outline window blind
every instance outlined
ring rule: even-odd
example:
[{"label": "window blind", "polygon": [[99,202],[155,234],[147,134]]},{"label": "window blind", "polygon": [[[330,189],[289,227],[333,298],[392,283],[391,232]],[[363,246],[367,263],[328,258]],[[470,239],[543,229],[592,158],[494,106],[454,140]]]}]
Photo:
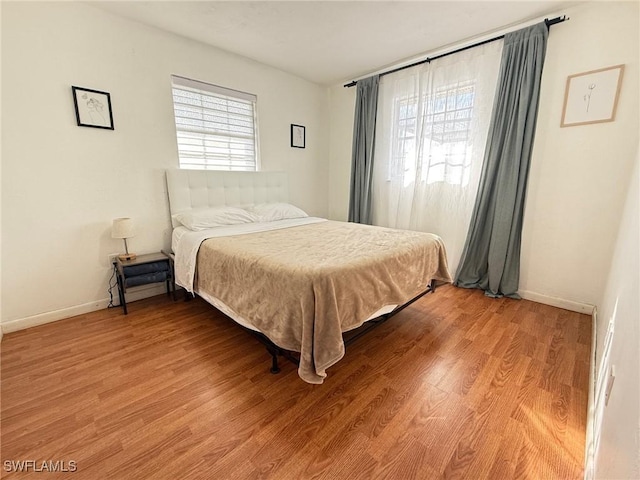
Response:
[{"label": "window blind", "polygon": [[257,170],[257,145],[256,96],[251,94],[172,75],[172,87],[177,140],[180,168],[224,170]]}]

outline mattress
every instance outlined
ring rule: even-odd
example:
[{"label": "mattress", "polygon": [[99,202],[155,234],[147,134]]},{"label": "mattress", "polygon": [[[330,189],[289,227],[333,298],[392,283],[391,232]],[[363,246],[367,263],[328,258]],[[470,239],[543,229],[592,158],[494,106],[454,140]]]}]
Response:
[{"label": "mattress", "polygon": [[431,280],[450,282],[444,245],[438,236],[426,233],[397,230],[351,223],[327,221],[310,217],[266,227],[254,224],[203,232],[183,232],[174,236],[179,238],[176,245],[176,280],[181,286],[199,293],[204,298],[243,325],[263,333],[274,343],[282,348],[300,353],[299,377],[310,383],[323,383],[328,368],[338,362],[345,354],[342,333],[359,327],[383,308],[403,304],[425,290]]}]

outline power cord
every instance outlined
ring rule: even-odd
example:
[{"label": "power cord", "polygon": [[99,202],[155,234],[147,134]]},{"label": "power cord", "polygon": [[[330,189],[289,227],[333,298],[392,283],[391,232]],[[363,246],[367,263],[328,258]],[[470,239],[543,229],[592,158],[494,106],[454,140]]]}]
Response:
[{"label": "power cord", "polygon": [[108,290],[109,296],[109,303],[107,307],[108,308],[112,308],[116,307],[113,302],[113,289],[117,287],[117,281],[116,277],[117,267],[115,262],[114,261],[113,266],[112,274],[109,280],[109,286]]}]

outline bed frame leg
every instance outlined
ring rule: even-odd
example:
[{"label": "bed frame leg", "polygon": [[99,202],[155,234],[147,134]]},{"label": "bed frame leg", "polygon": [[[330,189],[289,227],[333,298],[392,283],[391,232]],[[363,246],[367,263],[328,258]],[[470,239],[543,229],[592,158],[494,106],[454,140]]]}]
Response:
[{"label": "bed frame leg", "polygon": [[280,369],[278,365],[278,353],[277,349],[267,347],[268,352],[271,354],[272,358],[272,365],[270,369],[270,373],[275,374],[279,373]]}]

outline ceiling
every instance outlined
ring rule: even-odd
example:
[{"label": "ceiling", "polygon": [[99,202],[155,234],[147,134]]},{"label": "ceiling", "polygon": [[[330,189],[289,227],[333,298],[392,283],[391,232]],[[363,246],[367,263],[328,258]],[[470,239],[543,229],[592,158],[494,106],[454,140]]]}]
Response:
[{"label": "ceiling", "polygon": [[493,2],[471,1],[412,1],[400,2],[378,1],[114,1],[91,2],[103,10],[172,32],[269,65],[319,84],[331,85],[359,77],[424,53],[508,26],[555,13],[562,13],[561,9],[576,3],[563,1],[497,1]]}]

